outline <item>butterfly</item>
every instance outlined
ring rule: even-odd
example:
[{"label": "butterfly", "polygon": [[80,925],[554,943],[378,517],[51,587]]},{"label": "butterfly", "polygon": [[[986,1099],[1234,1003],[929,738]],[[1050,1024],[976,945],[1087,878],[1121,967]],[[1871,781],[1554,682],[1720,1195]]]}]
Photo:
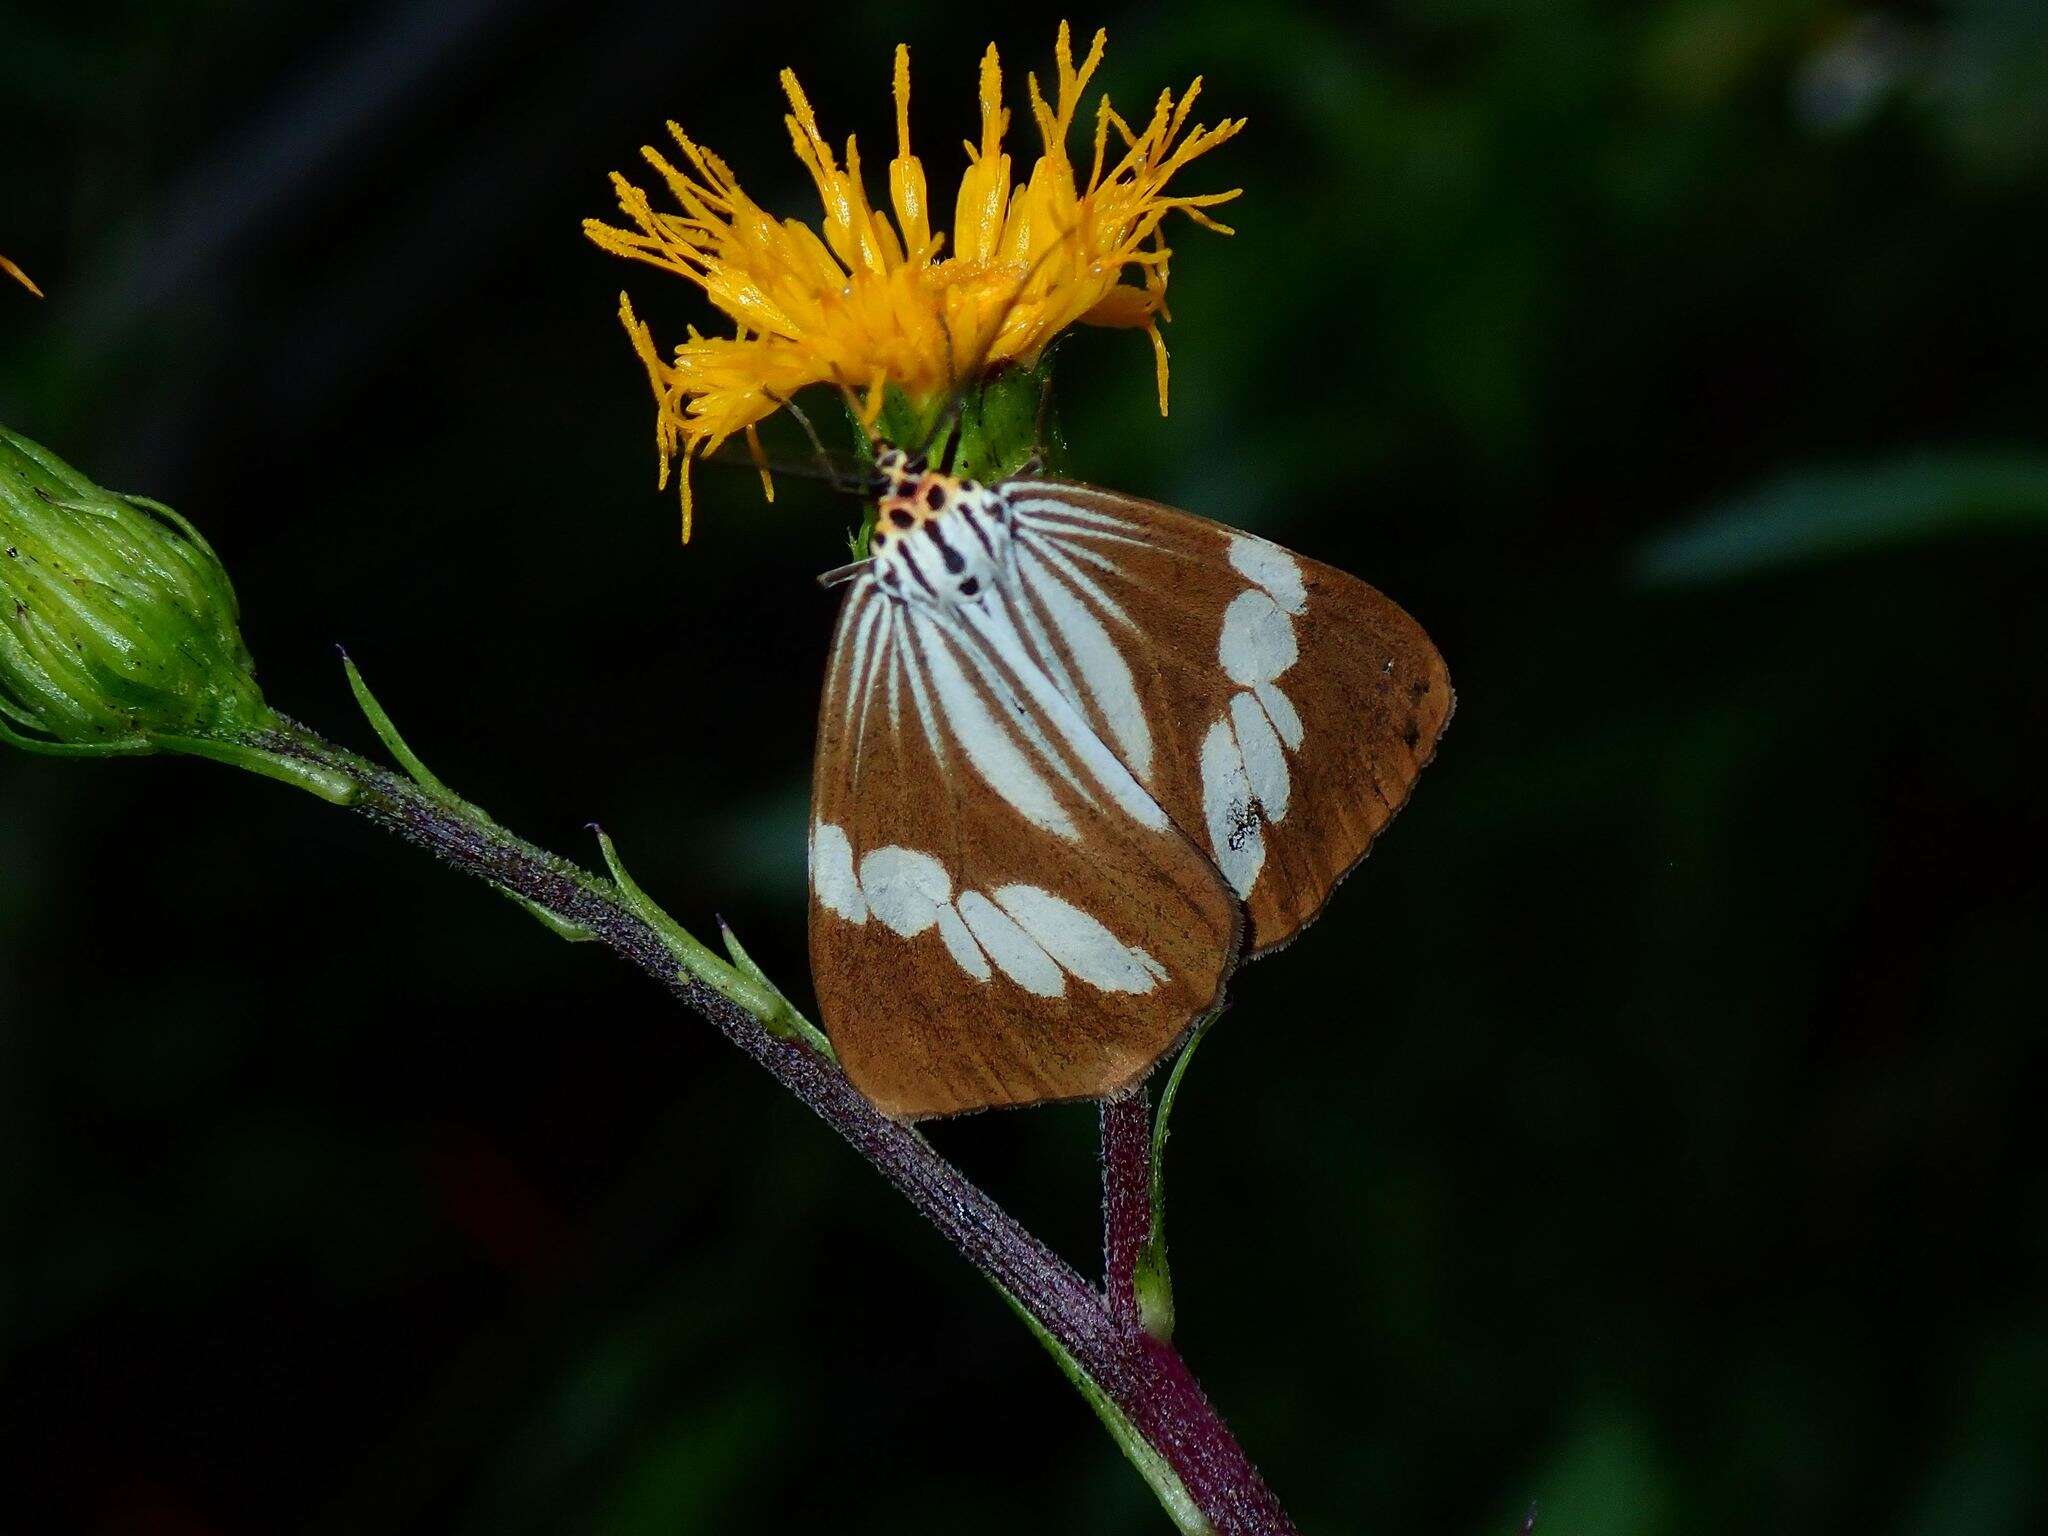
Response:
[{"label": "butterfly", "polygon": [[1414,619],[1363,581],[1256,537],[1158,503],[1029,471],[992,485],[954,476],[899,448],[877,445],[870,559],[851,569],[833,639],[818,728],[809,841],[810,953],[825,1028],[850,1079],[884,1113],[905,1120],[1113,1093],[1140,1080],[1222,996],[1235,965],[1287,944],[1311,921],[1404,803],[1448,723],[1454,700],[1443,658]]}]

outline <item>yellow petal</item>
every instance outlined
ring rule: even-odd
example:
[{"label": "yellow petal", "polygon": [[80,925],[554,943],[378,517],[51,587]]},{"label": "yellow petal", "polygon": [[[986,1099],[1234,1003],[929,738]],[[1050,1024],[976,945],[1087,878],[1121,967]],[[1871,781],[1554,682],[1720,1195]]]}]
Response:
[{"label": "yellow petal", "polygon": [[921,164],[912,152],[909,125],[910,79],[908,45],[899,45],[895,56],[894,91],[899,151],[890,166],[892,200],[903,241],[913,260],[928,260],[931,237],[925,175]]},{"label": "yellow petal", "polygon": [[39,298],[45,297],[43,292],[21,267],[4,255],[0,255],[0,270],[12,277],[30,292]]}]

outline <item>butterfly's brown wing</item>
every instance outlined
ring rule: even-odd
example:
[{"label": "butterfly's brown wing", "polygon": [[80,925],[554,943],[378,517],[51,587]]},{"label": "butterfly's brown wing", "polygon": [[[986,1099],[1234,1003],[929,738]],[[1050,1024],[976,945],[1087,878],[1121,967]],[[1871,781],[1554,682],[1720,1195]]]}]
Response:
[{"label": "butterfly's brown wing", "polygon": [[951,613],[905,601],[866,576],[853,583],[841,613],[820,714],[810,851],[812,964],[825,1027],[851,1079],[882,1111],[903,1119],[1106,1094],[1138,1080],[1219,997],[1242,938],[1242,913],[1209,860],[1178,830],[1028,659],[997,590]]},{"label": "butterfly's brown wing", "polygon": [[1318,915],[1332,892],[1405,802],[1452,715],[1453,697],[1444,661],[1417,622],[1365,582],[1258,538],[1162,505],[1070,482],[1018,479],[1002,486],[1013,520],[1021,628],[1047,672],[1179,826],[1208,853],[1247,906],[1252,956],[1282,946]]}]

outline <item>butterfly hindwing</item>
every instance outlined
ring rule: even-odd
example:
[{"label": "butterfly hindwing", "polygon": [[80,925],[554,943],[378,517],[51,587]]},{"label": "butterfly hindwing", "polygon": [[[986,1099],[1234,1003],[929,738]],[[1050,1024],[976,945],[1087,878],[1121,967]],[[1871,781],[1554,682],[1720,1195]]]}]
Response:
[{"label": "butterfly hindwing", "polygon": [[1249,917],[1248,955],[1285,944],[1320,912],[1329,895],[1404,803],[1448,722],[1454,700],[1443,660],[1416,621],[1365,582],[1265,541],[1168,507],[1071,482],[1031,479],[1002,485],[1012,516],[1021,631],[1045,670],[1175,822],[1209,855],[1245,903]]},{"label": "butterfly hindwing", "polygon": [[882,1110],[902,1119],[1113,1092],[1140,1077],[1219,996],[1240,944],[1242,915],[1210,860],[1177,828],[1033,662],[998,583],[957,607],[920,603],[889,591],[869,573],[853,582],[841,612],[821,710],[810,844],[812,967],[828,1032],[852,1081]]}]

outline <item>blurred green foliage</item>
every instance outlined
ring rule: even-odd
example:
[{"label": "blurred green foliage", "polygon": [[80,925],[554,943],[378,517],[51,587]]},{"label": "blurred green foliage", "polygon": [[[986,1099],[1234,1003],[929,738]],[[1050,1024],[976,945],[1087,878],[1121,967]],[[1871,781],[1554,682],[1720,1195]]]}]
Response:
[{"label": "blurred green foliage", "polygon": [[1980,453],[1923,454],[1846,469],[1797,471],[1651,540],[1643,552],[1641,574],[1650,582],[1680,584],[1759,575],[1777,566],[1814,563],[1894,546],[1914,546],[1984,531],[2040,534],[2048,531],[2048,456]]},{"label": "blurred green foliage", "polygon": [[[1170,1184],[1180,1343],[1305,1529],[1509,1532],[1533,1496],[1556,1533],[1794,1530],[1998,1536],[2048,1519],[2048,1138],[2041,1126],[2048,560],[2039,517],[2048,381],[2038,218],[2048,175],[2048,22],[2013,0],[1859,7],[1813,0],[1410,0],[1333,13],[1204,0],[1075,16],[1111,27],[1106,83],[1128,110],[1201,71],[1213,109],[1253,119],[1200,180],[1246,187],[1233,242],[1187,231],[1173,266],[1173,415],[1159,421],[1142,340],[1084,334],[1061,351],[1061,409],[1076,472],[1251,527],[1373,579],[1433,630],[1462,691],[1457,725],[1404,818],[1304,942],[1246,972],[1180,1096]],[[629,974],[309,801],[194,763],[59,765],[0,756],[0,1304],[7,1520],[26,1530],[1158,1530],[1149,1496],[996,1299],[820,1128]],[[0,141],[12,146],[0,241],[50,296],[0,292],[0,421],[195,518],[233,571],[272,701],[345,734],[353,711],[330,646],[345,640],[429,759],[512,827],[567,850],[601,819],[653,894],[693,928],[721,909],[802,1005],[801,807],[830,605],[809,577],[839,560],[852,510],[803,485],[703,474],[692,546],[654,485],[644,382],[612,320],[620,285],[665,336],[707,316],[684,286],[606,261],[576,234],[617,167],[674,115],[778,209],[810,209],[778,120],[775,69],[798,68],[829,131],[887,144],[889,48],[917,49],[916,128],[935,179],[970,115],[985,13],[923,2],[774,16],[628,0],[32,8],[0,0]],[[1094,1249],[1091,1116],[1056,1109],[938,1127],[935,1138],[1077,1262]],[[998,30],[1014,80],[1050,62],[1051,14]]]}]

